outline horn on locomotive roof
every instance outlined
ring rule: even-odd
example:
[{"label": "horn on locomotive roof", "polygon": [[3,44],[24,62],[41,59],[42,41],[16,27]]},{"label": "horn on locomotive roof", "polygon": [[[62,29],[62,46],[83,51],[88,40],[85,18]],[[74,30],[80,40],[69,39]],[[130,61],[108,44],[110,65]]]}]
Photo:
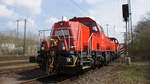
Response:
[{"label": "horn on locomotive roof", "polygon": [[62,16],[62,21],[67,21],[67,17],[66,16]]}]

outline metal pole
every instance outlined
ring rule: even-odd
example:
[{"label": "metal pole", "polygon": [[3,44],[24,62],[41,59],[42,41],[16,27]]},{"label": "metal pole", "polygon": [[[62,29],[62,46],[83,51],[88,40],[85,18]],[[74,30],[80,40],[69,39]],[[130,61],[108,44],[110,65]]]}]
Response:
[{"label": "metal pole", "polygon": [[39,29],[39,42],[41,42],[41,31]]},{"label": "metal pole", "polygon": [[125,41],[126,49],[126,54],[128,57],[128,21],[126,21],[126,43]]},{"label": "metal pole", "polygon": [[109,38],[109,34],[108,29],[109,24],[106,24],[107,30],[107,35]]},{"label": "metal pole", "polygon": [[25,57],[26,55],[26,18],[24,21],[24,48],[23,51]]},{"label": "metal pole", "polygon": [[19,30],[18,32],[19,26],[19,20],[17,20],[17,34],[16,39],[17,37],[16,44],[17,55],[18,57],[18,47],[19,41],[18,43],[19,37],[18,39]]},{"label": "metal pole", "polygon": [[133,30],[132,27],[133,29],[132,24],[132,15],[131,4],[131,0],[128,0],[129,10],[129,26],[131,30],[131,45],[133,45]]}]

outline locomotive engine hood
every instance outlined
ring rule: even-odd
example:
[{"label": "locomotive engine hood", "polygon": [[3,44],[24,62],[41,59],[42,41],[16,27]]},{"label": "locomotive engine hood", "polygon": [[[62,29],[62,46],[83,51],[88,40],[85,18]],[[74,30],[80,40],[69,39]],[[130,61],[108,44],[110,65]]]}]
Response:
[{"label": "locomotive engine hood", "polygon": [[51,39],[55,39],[59,41],[58,42],[57,48],[59,51],[63,50],[61,51],[66,51],[75,49],[74,45],[75,46],[76,46],[75,41],[77,41],[78,35],[77,37],[78,31],[78,27],[77,23],[79,22],[65,21],[61,21],[59,22],[54,24],[52,31],[51,38]]}]

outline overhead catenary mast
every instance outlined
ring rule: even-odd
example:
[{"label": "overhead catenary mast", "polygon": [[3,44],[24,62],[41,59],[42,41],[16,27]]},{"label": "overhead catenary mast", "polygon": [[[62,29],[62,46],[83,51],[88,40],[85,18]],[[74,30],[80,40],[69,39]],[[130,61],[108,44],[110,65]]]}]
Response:
[{"label": "overhead catenary mast", "polygon": [[109,33],[108,28],[109,24],[106,24],[107,30],[107,35],[109,38]]},{"label": "overhead catenary mast", "polygon": [[16,39],[17,37],[16,43],[16,47],[17,55],[18,57],[18,49],[19,45],[18,47],[19,41],[18,43],[19,38],[18,34],[19,36],[19,20],[16,20],[17,24],[17,30]]},{"label": "overhead catenary mast", "polygon": [[26,18],[24,21],[24,46],[23,51],[25,57],[26,55]]},{"label": "overhead catenary mast", "polygon": [[131,4],[131,0],[128,0],[129,12],[129,21],[128,26],[130,30],[131,34],[130,32],[131,37],[130,35],[131,38],[131,42],[132,42],[131,44],[133,45],[133,33],[132,22],[132,15]]}]

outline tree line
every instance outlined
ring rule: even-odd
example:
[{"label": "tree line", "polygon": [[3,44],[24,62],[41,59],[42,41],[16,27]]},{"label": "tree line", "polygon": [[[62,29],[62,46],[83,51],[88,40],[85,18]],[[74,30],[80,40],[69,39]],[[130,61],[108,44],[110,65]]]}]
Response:
[{"label": "tree line", "polygon": [[136,57],[139,56],[145,59],[150,58],[150,12],[149,15],[148,13],[146,17],[145,17],[140,21],[138,23],[135,27],[133,36],[134,36],[133,44],[129,44],[131,45],[129,48],[129,54],[131,54],[131,55]]}]

